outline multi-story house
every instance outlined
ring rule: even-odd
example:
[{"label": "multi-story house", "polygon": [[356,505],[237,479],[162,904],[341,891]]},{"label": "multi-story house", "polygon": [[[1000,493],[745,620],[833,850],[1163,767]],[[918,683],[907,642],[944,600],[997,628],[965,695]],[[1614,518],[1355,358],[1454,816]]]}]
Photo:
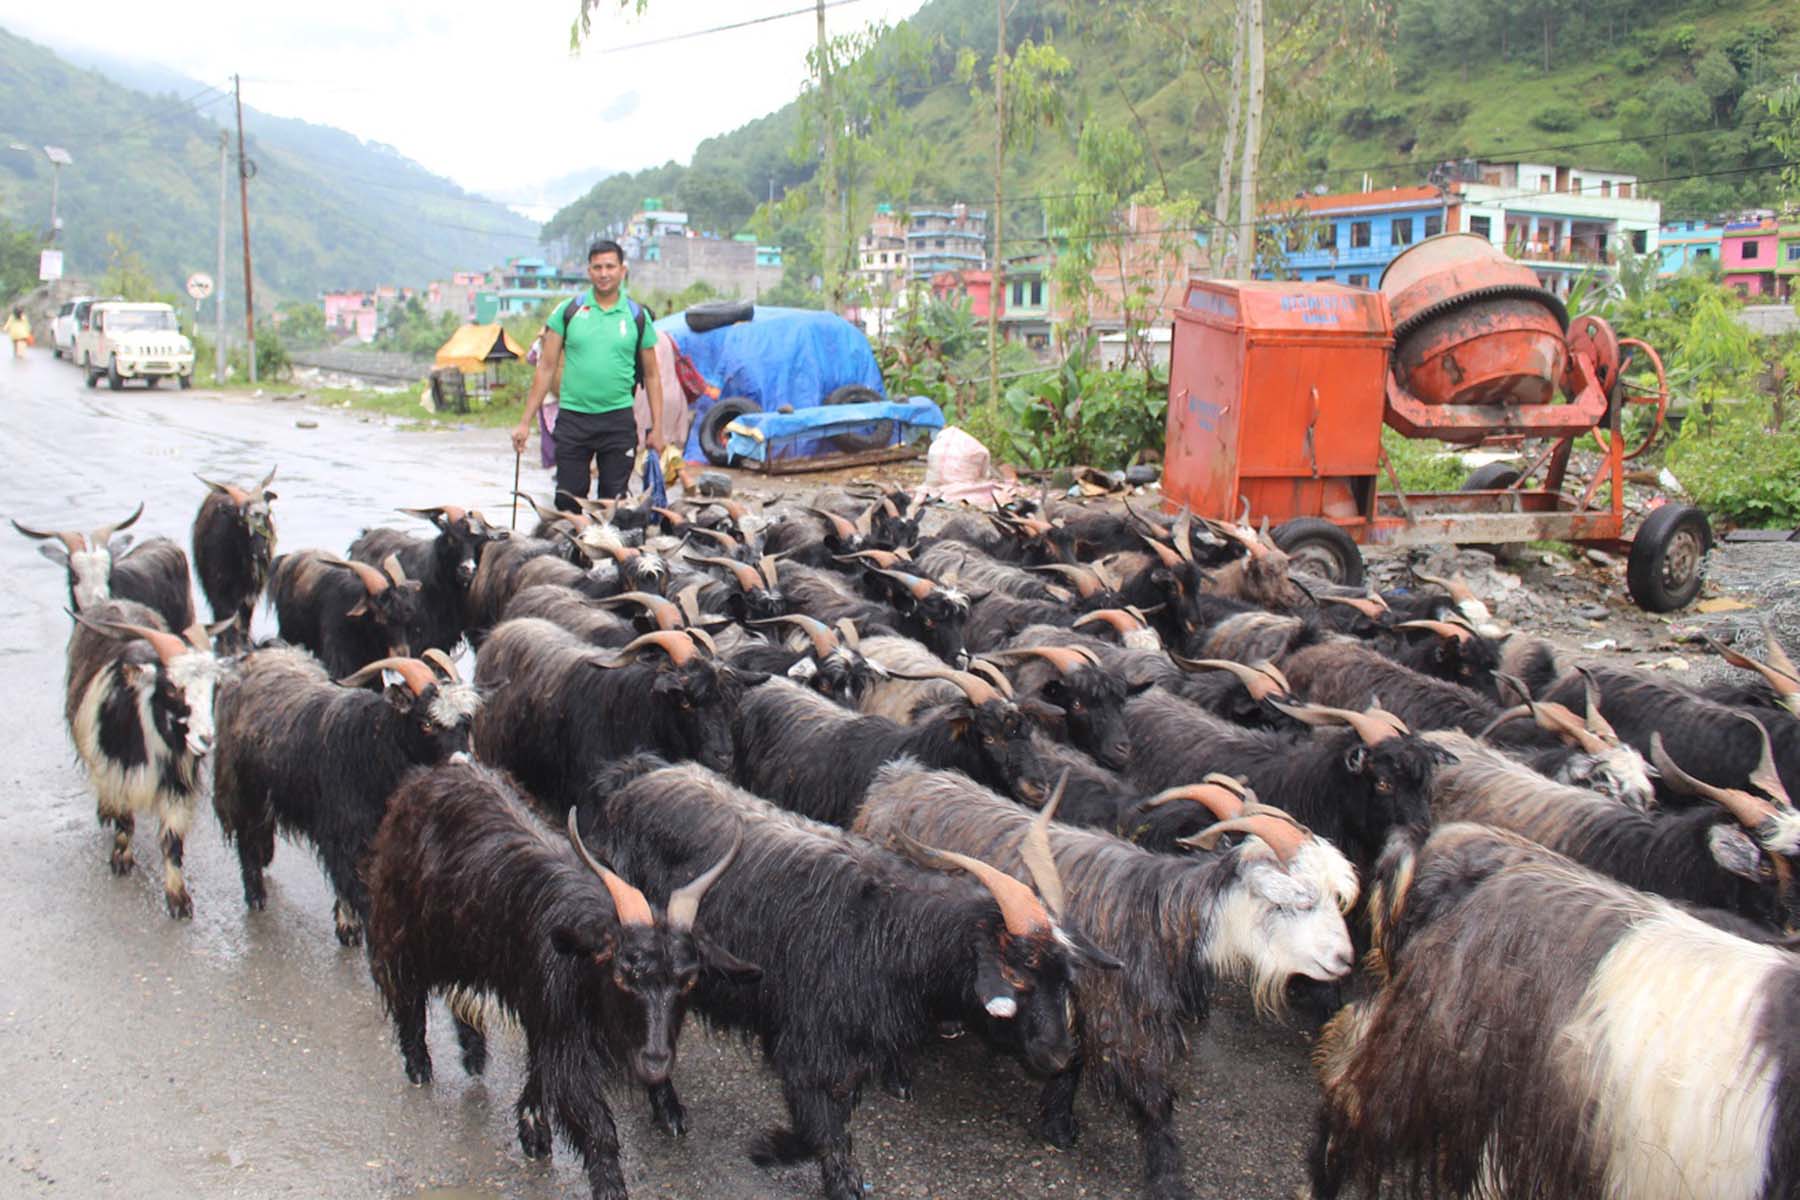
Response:
[{"label": "multi-story house", "polygon": [[1455,180],[1450,183],[1445,229],[1484,235],[1515,259],[1535,269],[1545,288],[1566,295],[1574,279],[1587,272],[1609,273],[1623,254],[1644,254],[1658,251],[1661,203],[1643,196],[1636,176],[1618,172],[1526,162],[1478,163],[1479,180]]},{"label": "multi-story house", "polygon": [[1667,276],[1676,274],[1696,263],[1719,263],[1723,224],[1706,220],[1686,220],[1664,223],[1659,232],[1659,275]]},{"label": "multi-story house", "polygon": [[1275,240],[1284,248],[1279,263],[1260,261],[1258,274],[1266,278],[1278,275],[1296,280],[1336,282],[1361,287],[1376,287],[1388,262],[1408,245],[1443,232],[1448,198],[1438,187],[1416,186],[1344,194],[1304,196],[1265,207],[1278,221]]},{"label": "multi-story house", "polygon": [[1785,301],[1793,301],[1800,292],[1800,212],[1782,219],[1778,228],[1776,279],[1778,297]]},{"label": "multi-story house", "polygon": [[1747,219],[1725,223],[1720,254],[1724,282],[1747,298],[1778,298],[1777,275],[1780,228],[1772,217],[1759,215]]},{"label": "multi-story house", "polygon": [[891,205],[883,203],[878,206],[868,229],[858,240],[858,274],[873,305],[880,306],[903,287],[908,279],[907,256],[907,223],[904,217],[895,214]]},{"label": "multi-story house", "polygon": [[972,211],[961,202],[947,208],[912,208],[906,234],[907,275],[913,280],[930,281],[943,272],[986,270],[987,214],[983,211]]}]

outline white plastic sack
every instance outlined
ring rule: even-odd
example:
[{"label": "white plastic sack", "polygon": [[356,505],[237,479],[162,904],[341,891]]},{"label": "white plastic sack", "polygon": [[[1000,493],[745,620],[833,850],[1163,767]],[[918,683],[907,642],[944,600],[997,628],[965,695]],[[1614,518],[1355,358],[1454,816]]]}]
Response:
[{"label": "white plastic sack", "polygon": [[988,506],[996,505],[1016,490],[1012,484],[992,477],[990,451],[979,440],[958,427],[948,426],[935,436],[927,454],[927,470],[921,493],[949,500]]}]

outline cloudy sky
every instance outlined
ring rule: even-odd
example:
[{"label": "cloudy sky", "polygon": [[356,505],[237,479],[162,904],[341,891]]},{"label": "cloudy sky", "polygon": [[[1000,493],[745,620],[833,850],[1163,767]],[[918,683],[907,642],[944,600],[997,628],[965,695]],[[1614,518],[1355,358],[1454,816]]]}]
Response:
[{"label": "cloudy sky", "polygon": [[[496,194],[593,168],[633,169],[669,160],[685,161],[700,141],[776,109],[794,97],[805,78],[805,54],[816,33],[811,13],[630,50],[623,47],[807,8],[807,0],[652,0],[645,16],[627,15],[611,0],[596,9],[592,37],[578,56],[567,48],[577,0],[361,0],[332,4],[246,3],[240,0],[87,0],[69,9],[41,0],[0,0],[0,26],[56,48],[73,47],[154,62],[208,84],[242,74],[246,103],[268,112],[328,124],[388,145],[472,190]],[[873,20],[899,21],[918,9],[923,0],[850,0],[827,9],[828,31],[850,32]]]}]

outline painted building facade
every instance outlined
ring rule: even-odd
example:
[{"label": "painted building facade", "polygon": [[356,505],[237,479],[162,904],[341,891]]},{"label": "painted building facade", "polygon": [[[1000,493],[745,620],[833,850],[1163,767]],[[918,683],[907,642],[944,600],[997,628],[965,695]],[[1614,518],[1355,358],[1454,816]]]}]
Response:
[{"label": "painted building facade", "polygon": [[1723,224],[1705,220],[1687,220],[1664,223],[1659,232],[1659,275],[1673,275],[1697,263],[1717,263],[1720,259]]},{"label": "painted building facade", "polygon": [[1720,259],[1724,283],[1747,298],[1778,299],[1777,276],[1780,228],[1773,218],[1757,218],[1751,220],[1728,222],[1723,230]]},{"label": "painted building facade", "polygon": [[906,234],[907,274],[911,280],[930,281],[943,273],[986,269],[987,215],[985,211],[971,211],[966,204],[956,203],[947,208],[915,208],[910,210]]},{"label": "painted building facade", "polygon": [[1276,261],[1259,261],[1258,277],[1331,282],[1374,288],[1388,262],[1408,245],[1443,232],[1447,205],[1445,193],[1434,187],[1419,186],[1320,196],[1305,196],[1265,207],[1275,222],[1282,255]]},{"label": "painted building facade", "polygon": [[1661,203],[1643,196],[1637,177],[1623,173],[1528,162],[1478,164],[1479,181],[1451,182],[1445,229],[1483,235],[1518,261],[1534,268],[1545,288],[1565,296],[1575,279],[1588,271],[1610,272],[1622,255],[1658,252],[1661,222]]}]

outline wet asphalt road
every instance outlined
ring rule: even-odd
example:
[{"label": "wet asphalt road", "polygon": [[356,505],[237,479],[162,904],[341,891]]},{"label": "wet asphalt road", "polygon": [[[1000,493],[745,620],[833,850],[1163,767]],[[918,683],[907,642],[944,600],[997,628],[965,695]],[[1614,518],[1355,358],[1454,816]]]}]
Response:
[{"label": "wet asphalt road", "polygon": [[[67,596],[61,573],[10,530],[0,540],[0,691],[6,705],[0,826],[0,1197],[585,1197],[579,1163],[560,1140],[550,1166],[522,1159],[510,1112],[521,1078],[522,1039],[500,1031],[485,1078],[463,1076],[448,1023],[436,1006],[430,1032],[438,1079],[428,1088],[409,1087],[360,951],[340,949],[332,934],[331,895],[309,853],[283,842],[270,872],[267,911],[245,911],[235,864],[204,801],[186,852],[195,919],[178,923],[164,915],[154,831],[139,824],[136,873],[113,879],[90,791],[72,753],[60,715]],[[87,390],[76,370],[35,349],[24,362],[0,361],[0,512],[38,526],[92,528],[149,501],[136,533],[169,535],[183,544],[204,490],[193,475],[250,482],[278,463],[276,515],[282,548],[343,547],[367,524],[413,524],[392,509],[455,501],[504,521],[511,481],[502,433],[414,434],[338,411],[164,389]],[[920,1064],[912,1103],[866,1093],[851,1128],[874,1197],[1133,1197],[1140,1175],[1136,1134],[1120,1109],[1086,1092],[1079,1105],[1085,1135],[1075,1152],[1055,1152],[1026,1133],[1037,1088],[1021,1069],[964,1040],[941,1044]],[[1210,1026],[1195,1032],[1179,1115],[1191,1186],[1198,1197],[1289,1197],[1297,1191],[1315,1099],[1305,1031],[1254,1022],[1240,990],[1227,987]],[[613,1092],[627,1180],[634,1196],[779,1198],[817,1195],[814,1166],[760,1171],[741,1152],[750,1131],[785,1120],[778,1088],[748,1048],[690,1021],[675,1076],[690,1113],[690,1135],[677,1142],[656,1133],[638,1094]],[[549,491],[528,467],[527,486]]]}]

